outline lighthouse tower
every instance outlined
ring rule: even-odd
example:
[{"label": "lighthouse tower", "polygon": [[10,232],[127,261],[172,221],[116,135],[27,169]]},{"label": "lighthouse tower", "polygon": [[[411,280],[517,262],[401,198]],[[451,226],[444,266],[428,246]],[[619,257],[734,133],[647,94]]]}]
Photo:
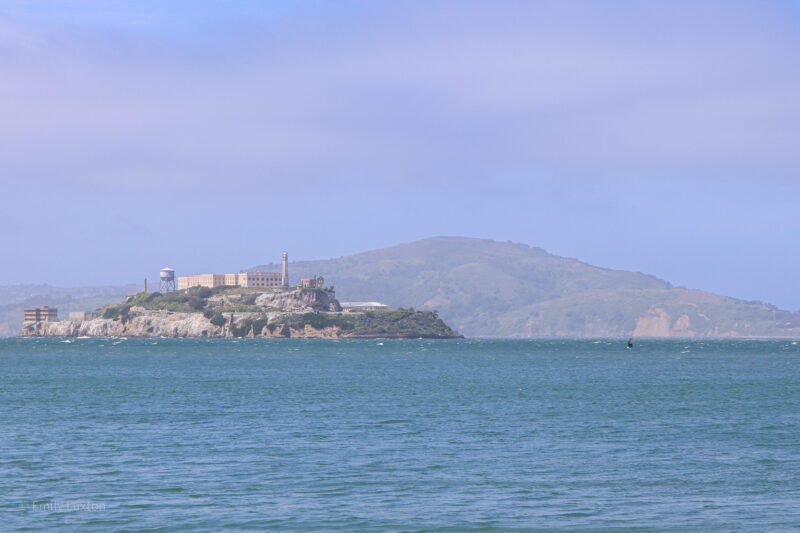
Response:
[{"label": "lighthouse tower", "polygon": [[288,254],[284,251],[282,258],[282,272],[281,283],[283,287],[289,287],[288,270]]}]

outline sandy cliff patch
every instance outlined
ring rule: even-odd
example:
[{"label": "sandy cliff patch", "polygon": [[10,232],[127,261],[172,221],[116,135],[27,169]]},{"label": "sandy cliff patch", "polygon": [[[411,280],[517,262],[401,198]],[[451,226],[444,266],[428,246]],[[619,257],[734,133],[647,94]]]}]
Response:
[{"label": "sandy cliff patch", "polygon": [[656,308],[650,310],[647,314],[639,318],[633,336],[640,337],[669,337],[671,329],[671,318],[667,312],[661,308]]}]

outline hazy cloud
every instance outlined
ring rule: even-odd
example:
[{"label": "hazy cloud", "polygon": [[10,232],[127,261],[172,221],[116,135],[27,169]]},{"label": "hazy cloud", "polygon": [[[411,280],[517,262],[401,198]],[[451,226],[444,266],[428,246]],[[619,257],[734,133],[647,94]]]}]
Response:
[{"label": "hazy cloud", "polygon": [[6,171],[38,180],[82,184],[111,182],[121,187],[147,187],[165,178],[184,184],[221,178],[242,184],[274,179],[338,180],[381,179],[411,181],[500,178],[526,173],[531,180],[541,173],[583,178],[658,169],[701,170],[700,174],[785,179],[800,163],[795,145],[800,121],[800,74],[797,63],[798,37],[795,25],[784,21],[780,8],[754,4],[637,3],[621,5],[537,3],[502,4],[482,3],[425,4],[409,3],[318,19],[295,14],[281,26],[254,22],[235,34],[224,24],[211,28],[205,41],[188,43],[149,34],[110,36],[100,28],[60,30],[0,19],[2,85],[0,89],[0,160]]}]

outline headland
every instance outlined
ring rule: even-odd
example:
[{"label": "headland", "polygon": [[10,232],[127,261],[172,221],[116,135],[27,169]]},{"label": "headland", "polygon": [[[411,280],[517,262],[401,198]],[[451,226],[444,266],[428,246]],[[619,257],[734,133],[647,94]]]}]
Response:
[{"label": "headland", "polygon": [[332,288],[312,287],[271,287],[255,288],[236,286],[196,287],[166,292],[142,292],[126,297],[123,302],[105,305],[99,310],[66,320],[25,320],[19,335],[23,337],[179,337],[219,338],[244,337],[293,338],[458,338],[462,337],[441,320],[435,311],[416,311],[412,309],[374,309],[342,308]]}]

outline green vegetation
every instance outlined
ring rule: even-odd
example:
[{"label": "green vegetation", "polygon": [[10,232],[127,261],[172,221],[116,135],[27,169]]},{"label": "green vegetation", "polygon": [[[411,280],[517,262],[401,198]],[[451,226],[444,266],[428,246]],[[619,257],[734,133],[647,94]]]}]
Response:
[{"label": "green vegetation", "polygon": [[126,305],[130,307],[137,306],[152,310],[164,310],[168,311],[189,313],[202,311],[206,306],[207,302],[207,298],[213,294],[212,289],[204,287],[197,287],[184,292],[174,292],[163,294],[158,292],[148,293],[139,293],[129,299],[122,305]]},{"label": "green vegetation", "polygon": [[355,316],[356,320],[354,325],[353,334],[360,336],[413,337],[429,338],[454,337],[459,335],[443,322],[435,311],[414,311],[413,308],[407,309],[401,309],[394,310],[383,310],[369,311]]},{"label": "green vegetation", "polygon": [[124,322],[127,318],[131,306],[124,304],[119,304],[117,305],[111,305],[106,307],[103,312],[102,317],[106,319],[122,319]]},{"label": "green vegetation", "polygon": [[[396,310],[383,310],[349,314],[313,313],[283,315],[266,326],[272,333],[280,326],[280,335],[285,337],[290,336],[290,329],[301,330],[308,326],[318,330],[334,327],[339,329],[340,335],[356,337],[370,337],[439,338],[458,337],[457,333],[450,329],[434,312],[426,311],[419,312],[412,309],[400,309]],[[236,336],[244,336],[250,332],[250,323],[258,329],[260,321],[242,321],[243,328],[237,329]]]},{"label": "green vegetation", "polygon": [[291,337],[291,330],[302,330],[307,326],[320,330],[333,327],[337,328],[341,336],[364,337],[447,338],[459,336],[438,318],[435,312],[419,312],[408,309],[386,310],[347,314],[321,313],[289,314],[282,315],[270,322],[265,315],[247,318],[237,323],[231,330],[232,335],[236,337],[265,334],[265,328],[270,334],[285,337]]},{"label": "green vegetation", "polygon": [[[186,313],[199,312],[203,311],[207,305],[207,298],[214,294],[214,290],[203,287],[197,287],[184,292],[177,292],[164,294],[157,292],[150,293],[140,292],[120,304],[108,305],[103,308],[102,317],[108,319],[116,319],[127,320],[130,309],[135,306],[151,310],[161,310]],[[206,314],[207,319],[211,316]]]}]

